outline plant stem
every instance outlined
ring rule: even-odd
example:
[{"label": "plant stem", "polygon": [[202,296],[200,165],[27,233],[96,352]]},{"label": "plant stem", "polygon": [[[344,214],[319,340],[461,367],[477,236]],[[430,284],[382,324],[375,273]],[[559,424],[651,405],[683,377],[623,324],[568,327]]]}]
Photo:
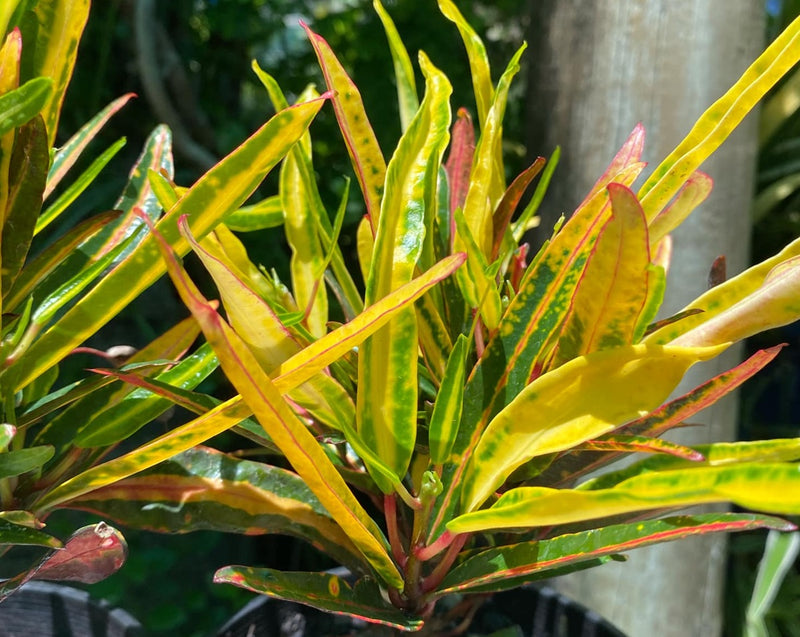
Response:
[{"label": "plant stem", "polygon": [[389,495],[384,495],[384,513],[386,521],[388,535],[393,557],[401,568],[405,568],[407,561],[407,556],[403,550],[398,527],[397,515],[396,496],[393,494]]},{"label": "plant stem", "polygon": [[435,589],[441,582],[449,571],[469,536],[468,534],[461,534],[456,536],[448,548],[444,557],[429,575],[424,580],[422,584],[422,593],[428,593]]}]

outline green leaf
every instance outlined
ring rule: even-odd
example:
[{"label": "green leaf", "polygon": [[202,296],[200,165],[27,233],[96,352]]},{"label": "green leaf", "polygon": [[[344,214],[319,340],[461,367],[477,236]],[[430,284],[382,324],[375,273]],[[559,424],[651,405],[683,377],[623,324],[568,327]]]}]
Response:
[{"label": "green leaf", "polygon": [[61,542],[56,538],[37,529],[13,523],[0,517],[0,546],[5,545],[29,545],[56,548],[61,547]]},{"label": "green leaf", "polygon": [[50,446],[37,446],[0,453],[0,479],[21,475],[21,474],[38,469],[51,459],[54,454],[54,449]]},{"label": "green leaf", "polygon": [[419,107],[419,102],[417,94],[414,70],[409,55],[391,18],[379,0],[373,0],[373,6],[383,25],[389,45],[393,61],[401,123],[401,131],[406,131]]},{"label": "green leaf", "polygon": [[[92,414],[85,425],[79,429],[73,443],[80,447],[95,447],[112,445],[125,439],[150,422],[156,419],[170,408],[175,401],[158,395],[147,389],[138,388],[109,408]],[[164,383],[172,387],[175,391],[193,389],[216,369],[218,363],[214,354],[210,347],[203,345],[196,352],[173,367],[155,377],[154,382]],[[215,405],[203,405],[201,414]]]},{"label": "green leaf", "polygon": [[228,566],[216,571],[214,578],[214,583],[228,583],[268,596],[307,605],[328,612],[353,616],[371,622],[409,631],[419,630],[423,620],[410,617],[384,600],[379,587],[373,579],[362,578],[352,586],[336,574],[324,573],[284,572],[271,569],[240,566]]},{"label": "green leaf", "polygon": [[264,464],[235,458],[206,447],[195,447],[139,474],[95,491],[71,501],[69,507],[90,511],[119,523],[162,533],[184,533],[202,530],[210,530],[251,535],[272,533],[291,535],[308,541],[349,567],[362,568],[360,553],[301,479],[290,471]]},{"label": "green leaf", "polygon": [[435,465],[443,464],[448,459],[457,434],[462,412],[464,385],[466,374],[466,361],[469,350],[469,343],[466,335],[460,334],[450,354],[436,399],[430,421],[428,437],[429,441],[431,462]]},{"label": "green leaf", "polygon": [[42,111],[53,92],[53,80],[48,77],[38,77],[27,82],[18,88],[0,96],[0,137],[15,128],[21,126],[33,118]]},{"label": "green leaf", "polygon": [[111,117],[119,111],[136,94],[128,93],[114,100],[84,125],[64,144],[54,152],[47,179],[47,185],[44,195],[45,200],[49,196],[81,155],[85,149]]},{"label": "green leaf", "polygon": [[126,144],[126,139],[122,137],[109,147],[91,163],[89,167],[71,184],[61,194],[49,207],[45,209],[36,221],[36,235],[51,223],[89,187],[107,164]]},{"label": "green leaf", "polygon": [[3,226],[1,250],[2,258],[2,291],[8,290],[21,269],[25,260],[32,239],[37,216],[40,210],[49,160],[49,150],[47,146],[47,135],[42,118],[37,116],[19,129],[14,143],[8,177],[7,207],[3,214]]},{"label": "green leaf", "polygon": [[226,218],[225,225],[231,230],[238,232],[247,232],[282,226],[284,219],[283,211],[280,196],[276,195],[265,199],[253,205],[244,206],[233,212]]},{"label": "green leaf", "polygon": [[[293,107],[279,113],[200,179],[160,221],[158,228],[178,252],[184,255],[188,250],[188,243],[180,238],[175,222],[183,213],[188,214],[194,235],[201,238],[206,234],[230,212],[239,207],[272,168],[304,132],[322,104],[322,99]],[[16,375],[17,387],[22,387],[61,359],[105,324],[165,272],[165,264],[159,255],[154,238],[150,235],[136,247],[133,253],[100,281],[97,286],[59,320],[58,324],[41,336],[12,370]]]},{"label": "green leaf", "polygon": [[[422,250],[425,231],[425,211],[432,205],[440,161],[447,142],[450,114],[448,99],[452,89],[446,77],[421,54],[420,63],[426,78],[426,93],[417,115],[401,139],[387,170],[385,195],[382,200],[372,261],[366,285],[365,303],[368,307],[410,281]],[[357,422],[358,432],[364,441],[397,476],[405,475],[413,451],[417,427],[417,325],[414,307],[407,307],[397,313],[390,323],[364,342],[359,351],[358,373]],[[377,485],[388,494],[391,486],[375,474]]]},{"label": "green leaf", "polygon": [[747,637],[755,637],[762,634],[767,637],[768,633],[764,620],[787,574],[792,567],[800,550],[800,533],[796,532],[788,533],[771,530],[768,535],[762,559],[760,563],[753,594],[748,605],[746,615]]},{"label": "green leaf", "polygon": [[753,514],[712,513],[689,516],[680,516],[634,523],[613,525],[539,541],[531,541],[474,552],[448,574],[434,593],[438,596],[460,592],[493,592],[514,588],[528,582],[552,576],[553,572],[570,565],[628,551],[638,547],[710,533],[751,530],[765,527],[782,530],[791,529],[793,525],[779,519]]},{"label": "green leaf", "polygon": [[713,348],[680,348],[634,345],[604,351],[577,358],[534,380],[504,409],[486,427],[467,465],[464,481],[466,486],[462,497],[463,511],[471,511],[482,504],[505,480],[514,469],[536,456],[568,450],[578,444],[610,432],[641,413],[655,409],[666,399],[694,363],[712,358],[724,350],[725,346]]},{"label": "green leaf", "polygon": [[172,134],[168,127],[160,124],[150,133],[136,162],[129,172],[128,181],[113,207],[127,214],[116,223],[108,226],[81,246],[81,251],[90,258],[106,250],[108,245],[125,237],[136,235],[134,239],[114,262],[119,263],[135,250],[138,245],[146,236],[143,231],[144,221],[138,217],[131,215],[135,211],[139,214],[144,214],[155,223],[161,217],[162,209],[151,183],[150,175],[155,172],[163,179],[171,179],[174,174],[174,166],[172,154]]},{"label": "green leaf", "polygon": [[119,213],[114,210],[96,215],[78,224],[26,264],[24,269],[20,272],[4,299],[6,309],[13,311],[31,294],[33,289],[40,283],[60,265],[66,257],[73,253],[77,247],[88,238],[119,217]]},{"label": "green leaf", "polygon": [[730,502],[742,507],[772,513],[795,515],[800,513],[800,465],[792,463],[746,463],[720,466],[699,466],[695,468],[670,470],[636,475],[606,489],[555,489],[544,487],[522,487],[509,490],[489,509],[467,513],[452,520],[446,527],[453,533],[558,525],[623,514],[720,502]]}]

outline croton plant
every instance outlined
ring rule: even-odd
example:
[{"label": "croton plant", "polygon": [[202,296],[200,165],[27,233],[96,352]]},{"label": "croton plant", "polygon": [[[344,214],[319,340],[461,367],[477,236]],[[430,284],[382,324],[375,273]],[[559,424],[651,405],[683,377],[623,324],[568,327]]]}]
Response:
[{"label": "croton plant", "polygon": [[[147,183],[166,215],[139,214],[152,231],[103,281],[122,280],[139,291],[165,268],[207,341],[196,352],[213,353],[238,394],[222,403],[192,390],[191,380],[128,369],[105,370],[102,377],[129,384],[140,399],[177,403],[198,417],[137,449],[70,475],[25,504],[37,518],[58,506],[91,510],[120,523],[174,534],[210,528],[247,534],[282,533],[305,539],[349,568],[354,578],[233,565],[218,570],[216,581],[405,630],[443,633],[485,594],[603,563],[634,547],[696,535],[758,528],[791,529],[793,524],[771,516],[800,514],[800,439],[718,443],[689,448],[661,438],[749,379],[778,355],[781,345],[763,351],[676,399],[669,397],[691,365],[716,357],[734,342],[800,317],[800,239],[770,259],[716,285],[672,318],[659,316],[670,258],[670,234],[711,192],[711,179],[698,169],[760,99],[800,59],[800,21],[791,25],[699,120],[686,137],[638,188],[633,186],[643,169],[644,129],[638,125],[581,204],[535,254],[524,242],[558,158],[538,159],[507,185],[502,153],[502,119],[524,45],[493,85],[484,45],[450,0],[438,1],[463,38],[471,68],[477,113],[452,112],[450,81],[422,51],[418,56],[425,92],[419,101],[413,64],[387,12],[374,0],[393,54],[403,133],[388,163],[378,145],[359,92],[325,40],[306,27],[328,85],[322,96],[309,87],[291,107],[273,78],[254,64],[278,115],[189,189],[174,185],[168,172],[150,168]],[[315,183],[309,122],[322,107],[334,109],[367,212],[357,230],[357,273],[338,245],[348,194],[330,215]],[[233,231],[282,223],[291,252],[291,290],[271,272],[252,263]],[[84,312],[71,310],[40,341],[39,352],[64,352],[85,338]],[[241,434],[263,455],[263,463],[199,445],[229,428]],[[191,248],[216,282],[221,303],[203,297],[178,260]],[[280,192],[253,208],[232,212],[280,159]],[[116,440],[113,427],[87,425],[72,435],[93,454]],[[675,513],[687,506],[726,501],[755,512]],[[458,614],[437,613],[437,601],[464,595]],[[518,211],[525,190],[539,176],[530,203]],[[633,452],[639,455],[624,468],[607,464]],[[16,376],[22,389],[38,376],[30,371]],[[106,311],[89,302],[93,315]]]}]

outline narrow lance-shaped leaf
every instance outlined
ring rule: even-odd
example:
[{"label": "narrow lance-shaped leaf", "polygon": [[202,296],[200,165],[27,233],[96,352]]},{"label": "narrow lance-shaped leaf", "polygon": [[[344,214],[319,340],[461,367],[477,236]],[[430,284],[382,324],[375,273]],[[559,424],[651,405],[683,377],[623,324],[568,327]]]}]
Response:
[{"label": "narrow lance-shaped leaf", "polygon": [[[484,257],[489,260],[491,256],[494,236],[492,215],[504,192],[504,177],[501,163],[498,167],[496,150],[502,138],[502,122],[504,115],[511,81],[519,70],[519,60],[527,45],[523,44],[517,51],[510,61],[498,84],[485,120],[481,121],[481,133],[477,143],[470,179],[470,184],[464,205],[464,214],[473,237],[479,246]],[[457,241],[455,249],[460,249]]]},{"label": "narrow lance-shaped leaf", "polygon": [[126,138],[122,137],[111,145],[86,168],[77,179],[66,188],[57,199],[42,212],[36,220],[36,226],[35,233],[38,234],[61,215],[93,182],[103,169],[126,144]]},{"label": "narrow lance-shaped leaf", "polygon": [[612,183],[607,186],[612,208],[612,217],[605,225],[595,246],[593,254],[578,285],[569,314],[559,341],[555,365],[559,365],[575,357],[592,352],[633,343],[639,319],[647,298],[650,259],[646,221],[642,210],[634,194],[626,187]]},{"label": "narrow lance-shaped leaf", "polygon": [[[442,154],[448,140],[450,117],[448,99],[452,89],[446,77],[421,54],[420,63],[426,78],[426,93],[417,115],[401,139],[387,170],[385,194],[382,203],[371,266],[366,285],[365,304],[369,306],[411,280],[421,251],[425,232],[425,216],[432,196]],[[359,352],[358,373],[357,421],[358,431],[364,441],[396,475],[404,476],[413,451],[417,427],[417,327],[414,307],[408,307],[398,313],[389,324],[364,342]],[[387,493],[391,491],[391,485],[377,477],[377,485]]]},{"label": "narrow lance-shaped leaf", "polygon": [[464,381],[466,376],[466,358],[469,351],[466,335],[460,334],[454,345],[447,363],[431,417],[429,428],[429,441],[431,462],[435,465],[440,465],[448,459],[455,439],[460,421],[463,402]]},{"label": "narrow lance-shaped leaf", "polygon": [[0,112],[3,116],[0,120],[0,136],[4,135],[15,128],[27,122],[40,113],[51,96],[53,89],[53,81],[48,77],[38,77],[30,80],[18,88],[0,96]]},{"label": "narrow lance-shaped leaf", "polygon": [[652,472],[635,476],[607,489],[585,490],[538,487],[522,487],[509,490],[490,508],[465,514],[452,520],[446,527],[453,533],[461,533],[524,527],[550,526],[656,509],[674,508],[718,502],[730,502],[742,507],[772,513],[795,515],[800,512],[800,465],[793,463],[747,463],[742,465],[708,466],[680,470]]},{"label": "narrow lance-shaped leaf", "polygon": [[[265,372],[270,374],[282,363],[302,348],[298,339],[281,321],[276,314],[262,298],[245,284],[245,275],[239,271],[216,239],[216,233],[207,237],[201,246],[188,236],[193,250],[200,258],[214,280],[221,295],[226,312],[232,327],[248,346]],[[327,374],[320,375],[289,393],[290,397],[322,422],[338,430],[343,428],[342,421],[353,422],[355,409],[352,401],[343,389]]]},{"label": "narrow lance-shaped leaf", "polygon": [[83,152],[86,147],[113,115],[121,109],[136,94],[128,93],[114,100],[84,125],[64,144],[55,153],[48,174],[47,185],[44,195],[45,200],[58,185]]},{"label": "narrow lance-shaped leaf", "polygon": [[42,112],[48,134],[48,147],[54,146],[62,104],[67,86],[71,78],[77,54],[78,45],[88,18],[91,0],[58,0],[54,2],[38,2],[34,8],[38,24],[36,35],[33,77],[45,77],[53,79],[53,92]]},{"label": "narrow lance-shaped leaf", "polygon": [[67,256],[74,252],[75,248],[106,225],[120,216],[117,211],[109,211],[87,219],[77,225],[26,264],[24,269],[20,272],[4,299],[8,311],[14,311],[41,281],[47,277]]},{"label": "narrow lance-shaped leaf", "polygon": [[577,358],[534,380],[504,409],[487,426],[468,464],[464,480],[467,486],[462,499],[464,511],[471,511],[482,504],[505,480],[513,470],[535,456],[567,450],[582,442],[610,432],[632,418],[658,407],[678,384],[687,370],[696,362],[712,358],[724,350],[726,346],[710,348],[681,348],[634,345],[594,353]]},{"label": "narrow lance-shaped leaf", "polygon": [[391,18],[379,0],[373,0],[373,6],[383,25],[391,51],[394,67],[401,123],[401,130],[405,133],[419,107],[419,102],[417,94],[414,70],[409,55]]},{"label": "narrow lance-shaped leaf", "polygon": [[493,592],[517,587],[524,583],[551,576],[554,572],[569,565],[591,560],[601,556],[622,553],[639,547],[711,533],[754,530],[760,528],[770,528],[784,531],[793,529],[792,524],[769,516],[737,513],[711,513],[608,526],[540,541],[533,541],[497,547],[475,553],[451,571],[436,590],[437,596],[461,592]]},{"label": "narrow lance-shaped leaf", "polygon": [[790,463],[800,459],[800,439],[774,439],[763,441],[752,441],[695,445],[695,449],[704,456],[702,461],[689,460],[675,456],[667,455],[650,456],[619,469],[603,473],[580,484],[577,488],[581,490],[607,490],[631,478],[654,472],[701,469],[705,467],[714,467],[739,465],[743,466],[754,463]]},{"label": "narrow lance-shaped leaf", "polygon": [[248,348],[213,308],[199,293],[170,252],[165,240],[156,234],[162,254],[167,262],[169,273],[183,300],[200,325],[207,340],[217,354],[221,367],[271,438],[294,468],[386,583],[398,589],[403,588],[403,579],[387,552],[387,543],[380,530],[363,508],[328,458],[314,437],[291,409],[271,380],[262,370]]},{"label": "narrow lance-shaped leaf", "polygon": [[[165,179],[172,179],[174,175],[174,164],[172,154],[172,135],[170,129],[162,124],[153,129],[148,137],[136,162],[130,170],[127,183],[114,204],[114,208],[129,214],[135,211],[143,213],[155,223],[162,213],[162,208],[152,186],[150,175],[155,171]],[[144,223],[138,216],[132,219],[128,216],[105,228],[99,233],[81,246],[81,251],[91,257],[102,251],[110,244],[121,241],[123,237],[137,235],[133,242],[115,259],[115,263],[119,263],[135,250],[138,245],[146,237],[143,231]]]},{"label": "narrow lance-shaped leaf", "polygon": [[[36,503],[36,511],[43,511],[144,470],[187,450],[236,425],[254,412],[237,396],[222,403],[205,414],[124,455],[92,468],[54,488]],[[364,339],[391,319],[396,310],[413,302],[434,285],[453,273],[464,261],[464,254],[456,254],[443,260],[423,275],[368,308],[355,319],[308,346],[285,363],[282,370],[276,371],[275,385],[283,394],[300,385],[361,343]]]},{"label": "narrow lance-shaped leaf", "polygon": [[704,160],[714,152],[769,90],[800,60],[800,18],[794,20],[751,65],[734,85],[718,100],[706,110],[683,141],[674,150],[653,172],[639,191],[639,196],[648,221],[652,221]]},{"label": "narrow lance-shaped leaf", "polygon": [[[189,215],[194,236],[201,238],[230,212],[239,207],[272,168],[302,134],[320,108],[324,99],[289,108],[279,113],[234,151],[202,177],[179,201],[158,224],[167,240],[181,255],[188,251],[188,244],[179,237],[175,221],[183,212]],[[148,236],[127,259],[101,280],[96,287],[62,317],[57,324],[35,342],[14,370],[17,387],[22,387],[58,361],[107,322],[164,273],[165,267],[152,236]]]},{"label": "narrow lance-shaped leaf", "polygon": [[455,235],[455,222],[452,216],[456,209],[464,207],[470,183],[469,179],[475,150],[475,132],[469,112],[464,108],[459,108],[456,117],[452,132],[452,139],[445,167],[447,173],[449,189],[449,204],[450,222],[447,227],[450,240],[452,246],[452,240]]},{"label": "narrow lance-shaped leaf", "polygon": [[800,256],[795,256],[778,265],[767,275],[761,287],[734,305],[725,309],[672,341],[675,345],[690,346],[712,345],[723,342],[735,342],[771,328],[782,326],[795,321],[800,315]]},{"label": "narrow lance-shaped leaf", "polygon": [[533,163],[515,178],[504,194],[493,214],[492,222],[493,232],[492,250],[489,256],[491,260],[497,259],[500,255],[504,239],[508,242],[511,251],[517,249],[517,242],[513,241],[510,228],[511,220],[524,193],[531,181],[540,173],[546,162],[545,158],[539,156]]},{"label": "narrow lance-shaped leaf", "polygon": [[310,158],[304,157],[301,148],[297,144],[286,158],[280,172],[280,184],[281,202],[284,214],[284,227],[291,252],[290,267],[292,279],[292,288],[296,302],[304,313],[306,325],[313,336],[318,338],[327,332],[328,304],[326,289],[320,278],[324,256],[322,247],[317,231],[318,219],[327,214],[316,191],[316,183],[311,179],[311,184],[302,177],[300,162],[310,162]]},{"label": "narrow lance-shaped leaf", "polygon": [[763,556],[760,562],[753,593],[746,612],[746,622],[748,629],[748,635],[754,636],[759,635],[768,636],[769,632],[766,626],[765,617],[768,613],[783,583],[786,576],[791,570],[800,551],[800,533],[796,532],[788,533],[771,530],[768,534]]},{"label": "narrow lance-shaped leaf", "polygon": [[800,239],[796,239],[788,245],[778,254],[755,265],[738,275],[712,288],[696,299],[683,309],[683,313],[695,311],[694,315],[687,315],[679,321],[671,322],[649,334],[646,338],[646,342],[664,344],[699,326],[741,302],[762,288],[772,272],[781,272],[775,267],[786,262],[792,262],[794,258],[800,256]]},{"label": "narrow lance-shaped leaf", "polygon": [[650,245],[654,247],[670,232],[681,224],[691,213],[698,206],[710,195],[713,187],[713,179],[708,175],[700,171],[695,171],[688,178],[672,202],[653,219],[649,224]]},{"label": "narrow lance-shaped leaf", "polygon": [[[308,313],[311,295],[316,294],[316,316],[312,323],[316,324],[317,330],[311,332],[320,337],[324,332],[322,326],[327,320],[327,305],[320,300],[327,299],[322,281],[323,272],[329,263],[336,277],[344,299],[344,303],[357,311],[361,310],[363,304],[359,293],[346,266],[337,242],[338,237],[331,224],[319,194],[316,175],[311,160],[312,147],[310,135],[307,131],[290,151],[281,172],[281,187],[280,192],[281,212],[285,220],[285,231],[292,250],[292,260],[291,265],[294,294],[301,311]],[[277,81],[254,62],[253,69],[266,89],[276,110],[288,107],[288,103]],[[317,95],[312,84],[301,95],[300,101]],[[322,250],[330,253],[330,259],[323,264]]]},{"label": "narrow lance-shaped leaf", "polygon": [[374,580],[364,578],[351,585],[336,574],[311,572],[287,572],[270,569],[241,566],[226,566],[215,573],[214,582],[232,584],[271,597],[303,604],[329,612],[353,616],[370,622],[410,631],[418,630],[422,625],[422,620],[413,618],[387,602]]},{"label": "narrow lance-shaped leaf", "polygon": [[7,208],[0,213],[3,217],[2,247],[0,248],[2,256],[2,290],[7,291],[21,269],[27,255],[32,239],[37,216],[41,207],[49,159],[47,143],[47,135],[42,118],[37,116],[19,129],[13,147],[10,170],[8,175]]},{"label": "narrow lance-shaped leaf", "polygon": [[367,210],[374,232],[377,227],[386,170],[386,165],[374,132],[368,120],[360,93],[325,40],[303,25],[319,61],[329,90],[336,92],[332,100],[338,122],[352,161],[356,176],[363,192]]},{"label": "narrow lance-shaped leaf", "polygon": [[41,468],[44,464],[52,458],[54,454],[54,449],[49,446],[37,446],[33,447],[25,448],[0,453],[0,479],[21,475],[21,474]]}]

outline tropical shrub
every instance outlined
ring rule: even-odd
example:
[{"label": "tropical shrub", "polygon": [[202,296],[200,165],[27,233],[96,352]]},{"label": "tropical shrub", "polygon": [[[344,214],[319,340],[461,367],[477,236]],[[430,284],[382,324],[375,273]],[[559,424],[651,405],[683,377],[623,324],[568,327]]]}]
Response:
[{"label": "tropical shrub", "polygon": [[[632,548],[699,534],[766,527],[786,531],[794,526],[769,514],[800,513],[800,439],[721,443],[688,448],[660,437],[743,383],[777,356],[782,346],[770,347],[678,398],[669,397],[691,365],[716,357],[734,342],[797,318],[799,241],[728,281],[720,282],[674,317],[657,318],[666,285],[671,232],[711,193],[711,179],[698,169],[762,97],[800,58],[800,22],[794,22],[699,120],[687,136],[639,188],[632,187],[643,168],[644,127],[638,125],[580,205],[535,255],[522,242],[557,161],[540,158],[509,184],[503,167],[502,120],[523,45],[494,86],[483,44],[450,0],[439,0],[440,11],[458,27],[468,54],[475,92],[477,133],[466,110],[452,118],[449,80],[422,51],[418,58],[426,89],[419,101],[413,64],[387,12],[375,1],[393,53],[403,135],[387,163],[377,143],[358,90],[325,40],[306,28],[329,87],[320,97],[310,87],[291,108],[273,77],[254,66],[280,116],[314,111],[331,101],[368,211],[358,230],[358,271],[352,271],[337,244],[347,199],[329,216],[318,195],[310,134],[303,129],[281,165],[279,193],[261,206],[252,226],[280,214],[292,252],[290,287],[252,263],[224,218],[213,230],[201,220],[211,204],[153,171],[149,181],[167,214],[147,240],[158,245],[172,280],[239,395],[204,411],[207,398],[119,371],[114,376],[204,413],[142,448],[72,477],[43,498],[48,507],[67,502],[124,523],[176,534],[206,528],[245,533],[283,533],[303,538],[349,567],[358,579],[352,585],[338,576],[231,565],[216,572],[217,581],[405,630],[450,631],[452,617],[434,612],[441,598],[466,594],[459,618],[485,594],[603,563]],[[217,284],[225,318],[206,300],[183,269],[171,245],[190,246]],[[260,447],[269,464],[222,453],[200,444],[232,427]],[[680,508],[727,501],[756,512],[676,514]],[[646,455],[623,469],[606,465],[631,452]],[[516,212],[523,193],[539,175],[530,205]],[[239,213],[231,227],[245,230],[247,213]],[[217,180],[208,178],[203,193],[216,193]],[[230,161],[231,174],[251,165]]]},{"label": "tropical shrub", "polygon": [[[170,131],[162,126],[153,131],[130,174],[128,183],[111,210],[70,225],[71,206],[126,142],[120,139],[99,155],[67,186],[65,177],[103,125],[133,96],[118,97],[58,148],[54,148],[63,98],[73,71],[78,45],[89,11],[89,0],[13,0],[0,4],[0,181],[2,337],[0,343],[0,554],[5,571],[24,560],[25,566],[2,574],[0,600],[31,577],[94,582],[117,570],[125,558],[125,543],[121,533],[104,523],[78,530],[66,543],[41,528],[53,509],[69,506],[69,497],[58,496],[63,485],[104,462],[120,443],[173,406],[174,402],[120,380],[128,377],[149,379],[157,385],[167,383],[176,391],[192,389],[217,367],[216,355],[206,344],[185,355],[200,332],[194,318],[184,320],[139,349],[99,352],[116,376],[100,369],[66,385],[58,365],[74,351],[93,351],[83,344],[167,270],[144,220],[157,220],[163,212],[148,180],[151,170],[170,178],[173,173]],[[263,178],[300,136],[322,103],[309,103],[279,114],[190,188],[161,233],[178,252],[186,253],[190,246],[179,236],[174,220],[191,209],[201,235],[247,199]],[[39,546],[46,553],[15,558],[14,546]]]}]

